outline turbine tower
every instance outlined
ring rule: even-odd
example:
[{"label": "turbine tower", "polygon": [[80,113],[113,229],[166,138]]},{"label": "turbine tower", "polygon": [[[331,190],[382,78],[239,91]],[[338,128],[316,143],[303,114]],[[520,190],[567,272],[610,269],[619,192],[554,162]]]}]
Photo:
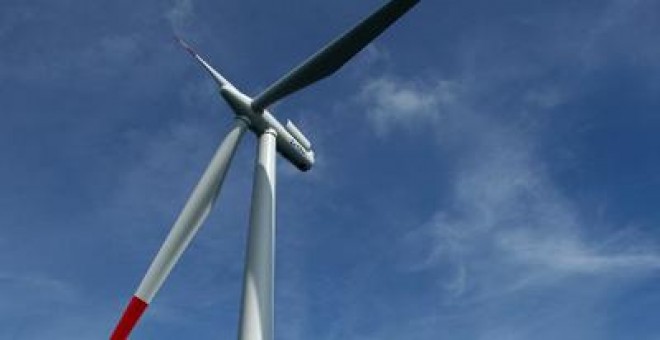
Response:
[{"label": "turbine tower", "polygon": [[111,335],[112,340],[126,339],[184,251],[208,215],[217,197],[231,161],[244,132],[249,129],[259,137],[252,193],[246,259],[243,280],[242,305],[240,311],[239,340],[273,340],[274,300],[275,196],[276,185],[275,162],[277,152],[303,172],[309,170],[315,162],[311,143],[298,128],[289,121],[284,126],[267,110],[269,106],[288,95],[331,75],[415,5],[420,0],[392,0],[350,30],[333,41],[253,98],[240,91],[211,66],[185,42],[179,38],[181,44],[211,76],[218,85],[220,94],[235,113],[235,123],[220,145],[186,203]]}]

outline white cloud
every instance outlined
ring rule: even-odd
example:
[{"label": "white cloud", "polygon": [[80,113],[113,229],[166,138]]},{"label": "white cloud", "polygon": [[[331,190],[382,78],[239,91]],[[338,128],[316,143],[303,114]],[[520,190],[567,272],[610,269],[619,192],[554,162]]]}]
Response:
[{"label": "white cloud", "polygon": [[438,123],[444,110],[454,104],[457,95],[458,87],[455,83],[448,81],[440,81],[434,84],[425,84],[417,82],[406,82],[386,77],[381,77],[367,82],[363,87],[361,93],[361,100],[368,104],[368,117],[375,127],[378,133],[385,134],[395,127],[402,126],[408,128],[429,122]]},{"label": "white cloud", "polygon": [[[561,188],[554,182],[536,148],[537,142],[533,136],[509,126],[503,121],[494,122],[486,112],[476,112],[470,106],[470,95],[460,81],[440,81],[430,84],[400,81],[383,77],[367,82],[360,96],[369,110],[371,124],[377,133],[386,134],[398,129],[410,130],[431,129],[438,134],[438,141],[442,144],[450,134],[471,141],[461,144],[455,170],[453,191],[449,195],[449,204],[443,206],[424,224],[413,231],[405,241],[405,250],[425,243],[425,255],[412,258],[409,265],[412,270],[434,270],[438,268],[452,268],[453,276],[447,277],[447,272],[443,271],[443,285],[446,295],[465,298],[492,295],[496,286],[499,292],[514,292],[537,285],[559,284],[576,274],[597,275],[603,278],[623,277],[633,279],[635,275],[660,269],[660,255],[651,247],[641,248],[632,240],[617,243],[611,235],[594,233],[598,228],[589,228],[584,224],[590,214],[563,193],[566,188]],[[607,242],[615,244],[603,247]]]},{"label": "white cloud", "polygon": [[521,233],[509,233],[501,237],[498,241],[500,245],[520,262],[538,268],[543,268],[547,271],[552,271],[569,274],[579,273],[584,274],[617,275],[628,275],[632,272],[655,270],[660,269],[660,256],[656,253],[648,251],[638,251],[630,250],[622,252],[612,252],[602,251],[595,247],[588,246],[584,241],[574,237],[550,237],[546,239],[537,239],[532,235]]},{"label": "white cloud", "polygon": [[194,13],[194,5],[193,0],[175,0],[172,6],[165,15],[167,19],[170,23],[175,32],[181,31],[183,29],[189,24],[193,17]]},{"label": "white cloud", "polygon": [[[602,339],[602,305],[622,292],[660,270],[660,252],[657,245],[634,226],[592,225],[600,207],[592,207],[571,197],[571,190],[555,180],[544,158],[536,130],[520,127],[518,117],[523,114],[528,120],[530,111],[554,108],[566,98],[560,89],[549,88],[540,93],[537,87],[520,92],[519,115],[504,116],[481,109],[484,84],[470,84],[468,78],[430,81],[409,81],[382,76],[366,82],[359,98],[363,106],[369,110],[369,122],[377,135],[392,137],[399,132],[434,134],[439,159],[451,158],[452,188],[436,193],[443,203],[423,224],[416,226],[403,238],[398,250],[405,271],[413,275],[423,275],[435,283],[436,290],[426,291],[428,306],[404,316],[395,327],[385,327],[372,335],[374,339],[405,338],[418,339],[436,338],[439,330],[450,329],[459,332],[445,338],[514,339],[541,338]],[[456,322],[475,324],[473,329],[456,328]],[[547,299],[558,294],[563,305]],[[346,328],[352,322],[346,319],[340,327]],[[544,335],[537,335],[546,328]]]}]

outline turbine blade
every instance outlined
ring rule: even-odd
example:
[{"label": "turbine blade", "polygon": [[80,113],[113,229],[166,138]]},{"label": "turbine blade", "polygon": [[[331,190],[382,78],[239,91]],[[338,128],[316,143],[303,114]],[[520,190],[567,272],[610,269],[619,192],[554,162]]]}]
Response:
[{"label": "turbine blade", "polygon": [[135,294],[131,299],[125,311],[111,336],[111,340],[122,340],[126,339],[184,251],[206,218],[216,199],[230,163],[240,140],[247,127],[246,123],[242,119],[237,119],[237,123],[222,142],[177,219],[172,229],[155,257]]},{"label": "turbine blade", "polygon": [[190,53],[201,65],[213,78],[220,87],[226,86],[227,85],[231,86],[231,83],[218,72],[209,64],[196,52],[190,47],[190,45],[181,38],[176,35],[176,38],[180,45]]},{"label": "turbine blade", "polygon": [[386,29],[420,1],[418,0],[392,0],[356,26],[329,44],[270,86],[266,90],[256,97],[252,104],[252,109],[261,110],[288,95],[324,78],[334,73],[355,55],[378,36]]}]

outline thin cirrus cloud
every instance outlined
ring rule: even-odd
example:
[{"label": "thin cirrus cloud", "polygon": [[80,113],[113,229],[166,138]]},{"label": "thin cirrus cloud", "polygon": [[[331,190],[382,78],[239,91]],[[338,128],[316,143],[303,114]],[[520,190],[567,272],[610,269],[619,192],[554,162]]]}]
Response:
[{"label": "thin cirrus cloud", "polygon": [[[464,154],[458,157],[454,184],[449,206],[440,208],[426,223],[412,233],[432,236],[435,241],[423,263],[430,267],[444,257],[457,257],[466,260],[485,242],[506,261],[545,270],[566,273],[607,274],[619,269],[638,270],[655,270],[660,268],[660,255],[651,249],[640,249],[633,244],[621,247],[615,245],[601,250],[598,241],[591,245],[583,239],[586,229],[581,224],[584,219],[575,203],[557,187],[544,165],[542,155],[533,147],[536,142],[530,134],[516,134],[515,129],[507,128],[501,123],[488,120],[485,113],[471,112],[467,104],[461,103],[467,96],[460,93],[454,82],[442,81],[425,87],[420,83],[400,81],[389,78],[377,78],[364,84],[361,96],[369,110],[368,116],[373,128],[380,133],[392,132],[402,128],[408,130],[431,125],[441,139],[452,134],[471,139],[470,146],[460,146]],[[609,242],[607,236],[599,242]],[[450,127],[461,127],[452,131]]]},{"label": "thin cirrus cloud", "polygon": [[[540,147],[542,135],[520,128],[517,121],[490,114],[487,110],[475,108],[481,92],[472,91],[468,80],[412,81],[389,76],[383,76],[366,81],[358,98],[367,110],[367,119],[375,133],[388,138],[401,133],[415,134],[421,131],[434,135],[440,157],[451,157],[453,163],[451,191],[437,193],[445,203],[429,216],[426,222],[411,229],[400,243],[401,256],[409,272],[425,273],[435,278],[438,290],[426,292],[438,297],[436,308],[430,308],[424,316],[408,319],[413,333],[424,339],[432,329],[450,328],[452,311],[441,307],[447,304],[460,308],[470,306],[476,310],[487,309],[500,324],[476,327],[468,337],[478,336],[485,339],[525,339],[543,326],[534,325],[538,317],[508,318],[506,312],[516,300],[527,301],[529,294],[551,294],[580,291],[591,282],[597,282],[595,291],[575,298],[569,304],[578,308],[601,305],[629,286],[643,281],[660,270],[660,253],[656,244],[644,238],[644,232],[633,226],[589,225],[597,209],[572,197],[569,189],[556,182]],[[563,329],[571,323],[564,320],[548,336],[572,334],[587,339],[603,337],[596,324],[602,314],[595,310],[580,319],[586,322],[579,331]],[[561,313],[575,308],[553,306],[548,300],[547,307],[540,308],[542,317],[560,318]],[[521,111],[557,107],[566,97],[553,96],[552,105],[540,105],[537,100],[528,101]],[[460,317],[464,320],[474,320],[486,317],[483,313],[471,310]]]},{"label": "thin cirrus cloud", "polygon": [[192,0],[177,0],[173,2],[171,7],[166,11],[165,16],[170,23],[173,29],[178,32],[185,28],[192,20],[194,16],[194,4]]}]

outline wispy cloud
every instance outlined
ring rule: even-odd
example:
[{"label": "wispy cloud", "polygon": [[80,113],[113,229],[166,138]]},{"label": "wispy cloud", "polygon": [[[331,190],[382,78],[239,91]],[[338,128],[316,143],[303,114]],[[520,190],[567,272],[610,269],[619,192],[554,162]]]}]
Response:
[{"label": "wispy cloud", "polygon": [[[594,17],[593,21],[589,21],[589,27],[585,30],[585,34],[582,38],[580,51],[582,60],[588,68],[598,68],[615,59],[633,61],[637,64],[654,68],[658,67],[656,61],[660,51],[657,44],[650,43],[656,34],[654,24],[649,24],[648,19],[657,22],[659,8],[657,2],[646,0],[635,0],[631,1],[612,0],[603,3],[598,16]],[[634,31],[634,36],[629,35]]]},{"label": "wispy cloud", "polygon": [[[656,244],[643,240],[643,236],[621,237],[626,230],[635,230],[633,226],[591,225],[597,208],[579,202],[566,194],[569,190],[555,181],[545,161],[538,135],[520,127],[516,120],[498,119],[474,104],[480,99],[465,80],[408,81],[385,76],[367,81],[360,96],[363,104],[369,111],[369,120],[375,133],[391,138],[399,133],[424,133],[435,135],[439,154],[452,158],[452,187],[450,192],[439,192],[437,197],[447,197],[426,222],[414,228],[402,241],[400,251],[409,271],[429,274],[437,279],[442,301],[458,306],[467,304],[493,310],[510,308],[510,299],[525,299],[531,292],[576,290],[578,285],[596,280],[599,284],[598,295],[591,294],[580,303],[592,305],[606,301],[611,293],[660,271],[660,253]],[[519,324],[515,319],[500,320],[511,327],[485,328],[478,331],[484,339],[521,339],[529,336],[532,326]],[[519,110],[524,111],[547,107],[533,100]],[[441,318],[430,323],[449,322],[441,314],[434,314]],[[550,107],[563,98],[553,96]],[[481,318],[477,312],[470,312],[470,318]],[[558,312],[548,307],[547,313]]]},{"label": "wispy cloud", "polygon": [[192,20],[194,13],[194,4],[193,0],[174,0],[172,5],[165,15],[170,24],[175,32],[179,32],[186,28],[186,27]]},{"label": "wispy cloud", "polygon": [[[440,81],[435,84],[408,83],[381,77],[364,85],[362,97],[370,108],[370,118],[375,130],[380,134],[397,129],[423,129],[429,126],[439,134],[452,133],[471,140],[469,146],[460,148],[462,153],[458,158],[450,204],[440,208],[431,219],[412,234],[415,242],[432,239],[426,258],[413,266],[431,267],[449,261],[457,266],[457,277],[447,285],[454,293],[463,293],[470,278],[496,270],[499,277],[503,267],[511,267],[511,284],[516,284],[528,274],[519,267],[524,266],[535,274],[540,271],[553,272],[563,275],[570,273],[610,274],[623,269],[640,270],[660,270],[660,255],[653,251],[637,251],[599,249],[598,243],[606,241],[608,237],[585,235],[591,228],[581,225],[586,218],[573,201],[562,194],[563,190],[554,183],[545,166],[531,135],[489,120],[487,114],[470,111],[470,103],[461,102],[469,96],[457,90],[456,82]],[[486,260],[499,263],[491,268],[484,266],[484,255],[488,255]],[[459,108],[461,115],[444,113]],[[460,131],[451,131],[446,126],[460,126]],[[586,242],[585,237],[596,241]]]},{"label": "wispy cloud", "polygon": [[363,87],[361,93],[361,100],[368,103],[368,117],[378,133],[384,135],[392,129],[403,127],[409,129],[419,125],[428,123],[437,124],[446,108],[454,104],[457,96],[458,86],[452,81],[440,81],[435,84],[428,84],[395,79],[391,77],[382,77],[369,80]]}]

